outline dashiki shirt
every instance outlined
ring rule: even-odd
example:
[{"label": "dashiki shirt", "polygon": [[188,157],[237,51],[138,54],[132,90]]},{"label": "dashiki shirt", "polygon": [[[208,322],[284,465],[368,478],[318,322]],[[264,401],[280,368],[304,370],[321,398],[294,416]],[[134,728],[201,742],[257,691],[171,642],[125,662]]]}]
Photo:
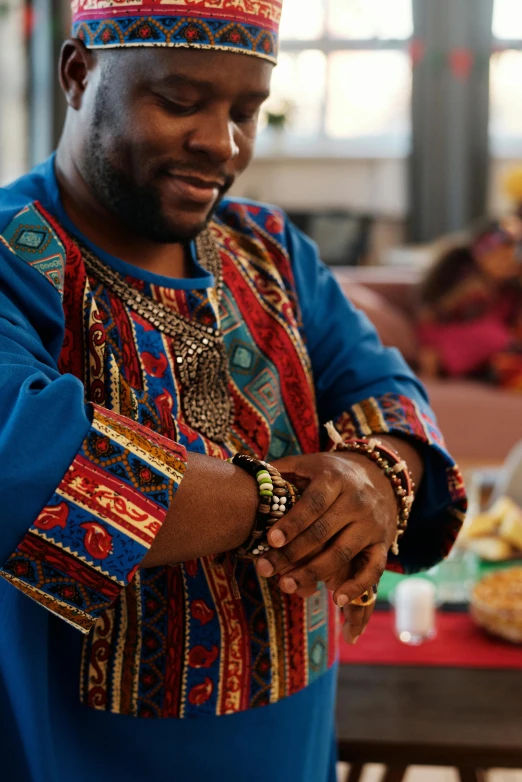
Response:
[{"label": "dashiki shirt", "polygon": [[[427,468],[394,570],[414,570],[434,564],[448,551],[461,523],[465,500],[458,471],[445,449],[423,390],[396,350],[383,349],[368,321],[346,301],[328,270],[319,262],[315,246],[289,223],[278,209],[244,201],[224,200],[210,226],[220,257],[223,279],[219,288],[192,248],[193,272],[189,279],[162,278],[107,255],[81,235],[63,212],[52,158],[0,193],[0,406],[2,411],[0,437],[2,532],[0,539],[2,630],[0,637],[0,704],[4,737],[11,747],[2,757],[3,778],[11,780],[192,780],[209,779],[320,782],[334,779],[333,718],[338,612],[324,586],[307,600],[281,593],[275,581],[259,578],[251,562],[240,562],[236,575],[241,598],[235,600],[228,571],[211,557],[170,567],[138,569],[185,474],[187,450],[223,459],[239,449],[268,460],[325,449],[324,423],[332,418],[344,436],[391,433],[417,440]],[[187,353],[186,335],[212,335],[218,327],[223,337],[228,371],[228,403],[232,417],[221,443],[207,436],[215,422],[192,427],[184,410],[197,411],[197,386],[188,387],[178,359]],[[100,263],[146,301],[155,300],[183,321],[184,341],[171,336],[130,306],[95,274]]]}]

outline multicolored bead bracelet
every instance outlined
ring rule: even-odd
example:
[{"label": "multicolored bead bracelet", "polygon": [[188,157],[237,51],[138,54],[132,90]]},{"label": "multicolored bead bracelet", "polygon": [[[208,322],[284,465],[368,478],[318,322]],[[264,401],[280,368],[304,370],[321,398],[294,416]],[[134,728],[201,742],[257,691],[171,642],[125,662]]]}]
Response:
[{"label": "multicolored bead bracelet", "polygon": [[233,552],[236,557],[255,559],[269,550],[270,546],[267,540],[267,535],[272,526],[280,520],[295,504],[299,496],[295,487],[284,480],[277,469],[271,465],[246,454],[238,453],[228,461],[244,470],[257,481],[259,489],[259,504],[253,529],[247,541]]},{"label": "multicolored bead bracelet", "polygon": [[372,460],[384,473],[390,481],[397,500],[398,512],[396,537],[391,547],[392,553],[397,556],[399,552],[399,542],[406,529],[414,500],[415,485],[411,474],[406,463],[399,454],[376,438],[364,438],[343,440],[331,422],[325,425],[329,436],[334,445],[332,451],[348,451],[362,454]]}]

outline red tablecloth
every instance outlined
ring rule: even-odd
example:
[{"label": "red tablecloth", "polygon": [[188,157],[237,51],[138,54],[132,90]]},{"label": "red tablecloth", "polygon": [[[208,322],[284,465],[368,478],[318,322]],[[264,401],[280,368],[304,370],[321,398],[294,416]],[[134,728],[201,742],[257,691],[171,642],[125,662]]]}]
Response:
[{"label": "red tablecloth", "polygon": [[477,627],[466,613],[439,613],[437,619],[437,637],[417,647],[406,646],[395,637],[393,625],[394,616],[392,611],[376,611],[373,616],[366,631],[354,647],[341,641],[341,664],[432,666],[474,668],[503,668],[522,669],[522,646],[517,646],[490,636]]}]

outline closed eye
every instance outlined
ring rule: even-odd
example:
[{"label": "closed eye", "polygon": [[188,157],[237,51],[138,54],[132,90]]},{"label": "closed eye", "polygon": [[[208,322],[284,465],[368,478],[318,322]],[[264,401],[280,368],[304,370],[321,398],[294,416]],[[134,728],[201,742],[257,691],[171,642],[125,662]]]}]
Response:
[{"label": "closed eye", "polygon": [[157,103],[162,108],[169,113],[176,116],[189,116],[196,112],[199,108],[198,103],[184,104],[175,102],[167,99],[161,96],[156,96]]},{"label": "closed eye", "polygon": [[252,122],[257,122],[258,117],[260,108],[258,108],[253,111],[246,112],[236,111],[232,112],[231,119],[237,124],[246,124]]}]

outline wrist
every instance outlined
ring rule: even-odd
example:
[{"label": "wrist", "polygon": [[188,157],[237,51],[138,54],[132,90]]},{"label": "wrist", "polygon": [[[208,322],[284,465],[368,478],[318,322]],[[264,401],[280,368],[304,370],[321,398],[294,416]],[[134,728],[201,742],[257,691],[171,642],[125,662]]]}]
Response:
[{"label": "wrist", "polygon": [[241,546],[249,537],[254,529],[259,501],[258,485],[255,479],[239,467],[231,465],[234,471],[233,485],[234,484],[233,494],[235,498],[233,514],[238,520],[237,524],[231,532],[231,539],[227,550],[233,550]]}]

